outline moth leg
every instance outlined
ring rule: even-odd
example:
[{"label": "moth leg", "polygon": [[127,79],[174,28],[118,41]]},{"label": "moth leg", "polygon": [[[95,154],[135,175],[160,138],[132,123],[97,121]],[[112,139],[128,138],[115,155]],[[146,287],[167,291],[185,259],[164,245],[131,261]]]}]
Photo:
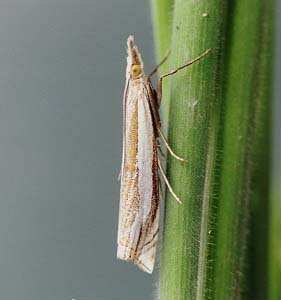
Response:
[{"label": "moth leg", "polygon": [[149,72],[148,78],[152,77],[158,70],[160,66],[164,64],[168,58],[170,54],[171,51],[170,48],[164,58],[160,61],[161,62],[157,64],[150,73]]},{"label": "moth leg", "polygon": [[150,106],[152,114],[152,118],[154,126],[156,132],[155,134],[157,137],[160,136],[164,142],[171,155],[180,161],[185,162],[187,161],[175,154],[168,143],[167,139],[166,138],[162,132],[160,128],[161,126],[160,117],[158,111],[157,94],[153,92],[151,84],[150,83],[144,87],[146,87],[147,94],[147,98],[149,101]]},{"label": "moth leg", "polygon": [[158,80],[157,87],[157,93],[158,105],[160,105],[162,97],[162,81],[164,78],[174,74],[178,72],[178,71],[191,65],[195,62],[199,60],[206,55],[211,51],[211,49],[207,49],[207,50],[196,57],[192,60],[181,66],[176,69],[172,70],[169,72],[162,75],[161,76]]},{"label": "moth leg", "polygon": [[171,194],[172,194],[176,201],[180,203],[181,205],[182,203],[182,202],[179,198],[174,192],[170,184],[169,183],[169,182],[162,167],[160,160],[158,158],[158,165],[162,175],[167,186]]},{"label": "moth leg", "polygon": [[162,185],[160,179],[159,182],[159,192],[161,196],[161,199],[164,199],[164,190],[162,189]]},{"label": "moth leg", "polygon": [[164,157],[165,157],[165,155],[162,149],[160,144],[157,142],[157,149],[158,149],[161,156]]},{"label": "moth leg", "polygon": [[187,162],[188,161],[184,159],[175,154],[171,148],[166,138],[162,132],[159,126],[157,128],[159,134],[166,146],[171,155],[178,160],[183,162]]}]

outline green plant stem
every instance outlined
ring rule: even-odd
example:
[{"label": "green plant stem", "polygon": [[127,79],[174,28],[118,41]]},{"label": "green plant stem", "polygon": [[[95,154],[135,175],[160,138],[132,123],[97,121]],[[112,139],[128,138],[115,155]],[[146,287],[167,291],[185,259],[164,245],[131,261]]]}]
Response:
[{"label": "green plant stem", "polygon": [[174,8],[172,38],[163,19],[155,17],[158,27],[167,30],[167,39],[158,34],[158,52],[167,50],[163,46],[170,38],[172,51],[169,64],[173,68],[181,65],[208,48],[212,49],[212,53],[189,68],[181,71],[171,78],[166,97],[170,96],[169,133],[169,142],[176,153],[188,160],[187,164],[180,163],[173,158],[168,158],[167,172],[171,185],[183,202],[183,205],[177,204],[168,191],[166,199],[160,278],[160,300],[198,300],[211,299],[216,300],[265,299],[268,292],[267,272],[268,268],[268,258],[267,245],[268,241],[269,181],[264,179],[269,177],[271,82],[272,63],[273,17],[274,0],[261,0],[237,1],[211,0],[207,1],[175,0]]},{"label": "green plant stem", "polygon": [[[170,49],[171,51],[171,39],[173,19],[173,12],[174,0],[151,0],[151,6],[154,30],[154,38],[156,46],[156,58],[159,63],[167,54]],[[163,86],[162,97],[163,100],[161,106],[162,119],[165,131],[167,130],[166,125],[168,121],[170,90],[169,82],[164,82]],[[167,61],[160,67],[158,74],[163,74],[169,70],[169,57]]]},{"label": "green plant stem", "polygon": [[258,59],[255,78],[256,82],[256,87],[253,93],[252,131],[253,137],[251,160],[252,160],[251,199],[250,232],[248,252],[249,262],[249,280],[250,278],[248,297],[252,299],[261,300],[268,299],[269,277],[268,271],[269,257],[268,247],[269,237],[269,229],[270,189],[270,180],[272,179],[270,166],[272,149],[271,148],[271,121],[271,104],[273,85],[273,59],[274,15],[274,1],[270,0],[262,0],[259,15],[259,48]]},{"label": "green plant stem", "polygon": [[222,96],[221,91],[221,60],[225,18],[225,12],[224,1],[203,1],[197,2],[181,0],[176,0],[174,9],[171,59],[170,64],[174,68],[190,60],[210,47],[211,53],[189,68],[181,71],[170,79],[165,80],[171,80],[171,97],[169,123],[169,139],[175,151],[181,156],[187,158],[188,164],[183,164],[173,159],[169,159],[167,174],[175,191],[183,201],[182,205],[177,204],[168,192],[166,203],[160,277],[160,299],[166,300],[181,299],[192,299],[201,300],[206,299],[208,292],[208,273],[211,266],[209,257],[212,253],[211,242],[213,238],[212,213],[214,204],[212,200],[214,186],[215,168],[217,149]]},{"label": "green plant stem", "polygon": [[173,20],[173,8],[174,0],[151,0],[151,6],[154,29],[154,37],[156,45],[156,52],[157,60],[159,61],[165,56],[171,45],[172,22]]},{"label": "green plant stem", "polygon": [[[269,258],[268,270],[269,278],[268,283],[269,287],[267,300],[281,300],[281,220],[281,161],[280,157],[281,149],[281,121],[280,116],[281,104],[280,99],[276,97],[273,109],[273,116],[272,120],[273,128],[273,143],[272,171],[270,206],[269,220],[270,220],[268,229],[269,235],[269,246],[268,244]],[[275,11],[276,19],[276,29],[275,35],[276,39],[275,52],[276,59],[274,65],[276,77],[275,82],[275,90],[276,96],[280,95],[281,90],[279,81],[281,76],[281,62],[278,58],[279,54],[277,49],[281,41],[280,31],[281,25],[281,20],[278,16],[281,9],[281,1],[276,1],[276,7]]]},{"label": "green plant stem", "polygon": [[[269,183],[269,115],[271,99],[270,95],[272,66],[272,42],[272,1],[248,0],[250,1],[236,1],[231,10],[233,14],[228,32],[228,50],[225,92],[225,107],[222,166],[219,198],[220,202],[217,223],[217,249],[216,254],[214,299],[266,299],[266,260],[268,259],[266,251],[258,253],[257,249],[267,242],[268,235],[265,229],[268,223]],[[248,252],[249,241],[253,242],[252,246],[256,251]]]}]

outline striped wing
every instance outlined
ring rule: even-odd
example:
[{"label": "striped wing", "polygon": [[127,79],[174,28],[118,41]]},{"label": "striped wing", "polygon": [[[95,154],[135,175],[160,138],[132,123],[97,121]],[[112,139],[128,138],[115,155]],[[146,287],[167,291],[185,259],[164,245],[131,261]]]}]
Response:
[{"label": "striped wing", "polygon": [[121,179],[120,207],[119,214],[118,243],[117,257],[124,260],[130,261],[136,264],[145,271],[151,273],[153,270],[156,252],[156,245],[159,227],[159,189],[156,139],[154,134],[151,113],[144,85],[140,79],[140,82],[129,83],[127,90],[125,94],[124,134],[123,157]]}]

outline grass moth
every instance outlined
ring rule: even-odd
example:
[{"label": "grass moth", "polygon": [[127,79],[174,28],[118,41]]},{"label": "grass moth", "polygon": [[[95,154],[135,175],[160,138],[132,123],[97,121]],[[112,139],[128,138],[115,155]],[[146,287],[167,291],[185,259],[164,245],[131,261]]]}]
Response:
[{"label": "grass moth", "polygon": [[129,36],[127,43],[128,51],[126,74],[126,81],[123,102],[123,150],[121,171],[120,175],[121,183],[119,217],[118,236],[117,242],[118,246],[117,253],[117,258],[132,262],[148,273],[152,273],[154,265],[159,227],[159,217],[160,187],[159,170],[162,175],[165,182],[169,190],[180,204],[182,202],[173,191],[161,165],[158,155],[158,139],[162,139],[171,155],[181,161],[185,161],[173,152],[160,128],[160,117],[158,112],[162,96],[162,80],[197,61],[208,53],[209,49],[191,61],[182,66],[163,75],[158,79],[157,90],[154,89],[151,82],[151,76],[155,74],[160,66],[167,58],[166,56],[161,63],[154,68],[149,75],[145,75],[143,69],[143,62],[140,54],[134,42],[133,36]]}]

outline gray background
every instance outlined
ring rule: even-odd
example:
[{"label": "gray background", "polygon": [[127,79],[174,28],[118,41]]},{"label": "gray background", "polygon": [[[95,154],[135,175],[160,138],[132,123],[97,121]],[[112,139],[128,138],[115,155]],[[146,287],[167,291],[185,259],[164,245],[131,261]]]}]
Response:
[{"label": "gray background", "polygon": [[[57,299],[124,299],[131,300],[150,299],[155,278],[138,270],[133,266],[116,260],[116,236],[119,194],[119,184],[117,180],[121,162],[121,105],[124,81],[125,61],[125,40],[130,33],[134,33],[148,70],[153,66],[153,50],[152,31],[148,1],[116,0],[0,0],[0,180],[0,300]],[[275,98],[280,99],[279,85]],[[278,63],[280,68],[280,45]]]},{"label": "gray background", "polygon": [[134,34],[148,66],[153,66],[153,43],[148,2],[127,0],[5,0],[0,0],[0,7],[0,187],[0,300],[51,299],[150,299],[152,289],[153,278],[128,264],[116,260],[116,242],[119,194],[119,183],[117,179],[121,163],[121,144],[122,102],[126,57],[125,43],[129,33]]}]

